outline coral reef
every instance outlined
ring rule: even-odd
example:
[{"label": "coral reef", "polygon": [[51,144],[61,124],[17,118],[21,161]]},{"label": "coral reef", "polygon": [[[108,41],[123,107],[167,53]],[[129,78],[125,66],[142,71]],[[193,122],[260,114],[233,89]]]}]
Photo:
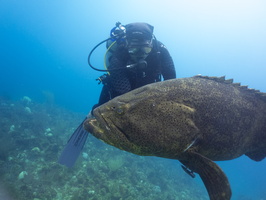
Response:
[{"label": "coral reef", "polygon": [[18,101],[13,101],[0,98],[0,198],[16,200],[131,200],[160,200],[164,199],[171,200],[203,200],[208,199],[207,192],[186,174],[182,171],[177,161],[151,157],[142,157],[121,151],[105,144],[91,136],[88,139],[82,154],[73,168],[67,168],[58,164],[57,160],[61,152],[69,137],[83,118],[82,114],[71,112],[62,108],[51,105],[36,103],[30,98],[25,96]]}]

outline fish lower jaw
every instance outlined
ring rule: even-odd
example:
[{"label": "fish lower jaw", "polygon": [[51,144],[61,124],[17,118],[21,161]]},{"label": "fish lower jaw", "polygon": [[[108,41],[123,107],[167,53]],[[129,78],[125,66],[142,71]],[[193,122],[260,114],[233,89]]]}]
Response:
[{"label": "fish lower jaw", "polygon": [[90,133],[96,136],[97,137],[104,133],[104,131],[101,127],[100,129],[99,122],[94,118],[90,118],[92,119],[87,119],[84,123],[84,129]]}]

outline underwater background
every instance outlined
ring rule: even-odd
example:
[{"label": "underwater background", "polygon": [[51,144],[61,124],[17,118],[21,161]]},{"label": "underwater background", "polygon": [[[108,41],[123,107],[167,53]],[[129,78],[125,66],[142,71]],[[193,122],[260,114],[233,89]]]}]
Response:
[{"label": "underwater background", "polygon": [[[155,27],[154,33],[157,38],[166,45],[171,54],[175,64],[178,77],[189,77],[199,74],[211,76],[225,76],[250,87],[266,93],[266,2],[262,0],[163,0],[127,0],[67,1],[21,0],[0,0],[0,200],[79,200],[84,199],[103,200],[107,199],[118,200],[166,199],[173,200],[208,200],[207,192],[198,175],[193,179],[182,170],[178,161],[152,157],[142,157],[118,150],[90,136],[87,141],[82,154],[73,168],[69,169],[57,164],[57,160],[71,134],[98,100],[102,86],[94,80],[104,73],[92,70],[87,63],[87,57],[93,47],[108,37],[110,31],[118,20],[123,24],[134,22],[147,22]],[[266,200],[266,160],[255,162],[243,156],[235,160],[218,162],[228,177],[232,188],[232,200]],[[103,56],[105,52],[105,45],[101,45],[92,56],[92,65],[103,69]]]}]

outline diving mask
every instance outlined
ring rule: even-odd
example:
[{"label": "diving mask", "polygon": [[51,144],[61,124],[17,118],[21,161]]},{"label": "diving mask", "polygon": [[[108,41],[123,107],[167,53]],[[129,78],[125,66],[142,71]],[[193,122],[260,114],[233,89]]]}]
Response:
[{"label": "diving mask", "polygon": [[137,62],[137,61],[141,59],[145,59],[149,54],[152,50],[153,44],[152,45],[152,40],[143,39],[137,38],[132,38],[127,40],[128,43],[127,48],[129,54],[132,59],[133,60]]},{"label": "diving mask", "polygon": [[133,47],[129,47],[128,50],[129,54],[132,54],[130,55],[135,54],[133,55],[142,54],[149,54],[151,52],[152,48],[151,46],[131,46]]},{"label": "diving mask", "polygon": [[146,59],[146,58],[149,54],[151,52],[152,48],[151,46],[130,46],[132,47],[128,47],[128,52],[132,60],[136,62],[140,60],[141,59]]}]

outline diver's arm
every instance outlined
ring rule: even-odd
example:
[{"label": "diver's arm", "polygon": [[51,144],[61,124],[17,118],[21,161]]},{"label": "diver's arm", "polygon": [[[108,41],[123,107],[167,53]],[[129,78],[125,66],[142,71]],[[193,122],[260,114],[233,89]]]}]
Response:
[{"label": "diver's arm", "polygon": [[166,47],[160,42],[159,43],[160,48],[161,68],[162,75],[164,79],[165,80],[172,79],[176,78],[176,73],[174,63],[170,54]]}]

